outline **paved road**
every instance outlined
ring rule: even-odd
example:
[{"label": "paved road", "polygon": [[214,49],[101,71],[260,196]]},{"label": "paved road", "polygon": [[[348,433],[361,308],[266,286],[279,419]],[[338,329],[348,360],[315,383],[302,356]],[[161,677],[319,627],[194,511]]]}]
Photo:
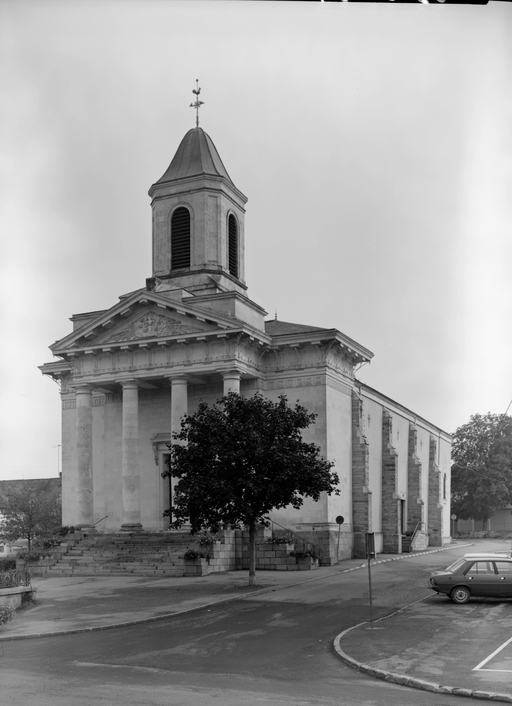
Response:
[{"label": "paved road", "polygon": [[[283,706],[311,704],[329,706],[373,706],[377,704],[427,706],[469,705],[470,699],[420,692],[368,678],[345,666],[333,655],[332,640],[338,632],[368,618],[368,586],[366,572],[333,575],[313,582],[159,622],[106,631],[5,643],[0,645],[0,669],[2,704],[26,703],[32,706],[81,706],[86,704],[168,706],[202,706],[213,702],[228,706],[269,704]],[[460,549],[376,566],[372,571],[375,617],[382,616],[430,593],[426,586],[427,572],[461,554]]]}]

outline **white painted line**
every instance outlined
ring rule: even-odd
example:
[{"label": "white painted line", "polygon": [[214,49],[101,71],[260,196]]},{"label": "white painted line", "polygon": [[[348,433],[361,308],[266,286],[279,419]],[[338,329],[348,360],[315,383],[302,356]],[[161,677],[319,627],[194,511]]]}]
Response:
[{"label": "white painted line", "polygon": [[[490,655],[475,667],[472,671],[482,670],[482,667],[488,662],[509,644],[512,642],[512,637],[504,643]],[[488,669],[487,671],[512,671],[512,670],[492,670]]]},{"label": "white painted line", "polygon": [[138,671],[148,672],[153,673],[169,673],[169,670],[148,667],[144,667],[135,665],[129,665],[102,663],[86,662],[74,661],[71,663],[78,667],[82,667],[89,668],[93,667],[97,668],[120,669],[128,669]]},{"label": "white painted line", "polygon": [[[510,670],[489,669],[481,669],[480,671],[498,672],[507,673],[512,673],[512,669]],[[473,669],[472,671],[474,671]]]}]

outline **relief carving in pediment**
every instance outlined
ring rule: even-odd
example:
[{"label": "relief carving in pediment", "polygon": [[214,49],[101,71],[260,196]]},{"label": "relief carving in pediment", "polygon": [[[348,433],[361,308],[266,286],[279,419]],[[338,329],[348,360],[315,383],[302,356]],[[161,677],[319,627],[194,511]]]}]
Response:
[{"label": "relief carving in pediment", "polygon": [[132,321],[124,328],[113,333],[105,342],[127,341],[148,338],[153,338],[186,334],[201,331],[202,329],[184,324],[181,320],[153,312],[147,312],[138,318]]}]

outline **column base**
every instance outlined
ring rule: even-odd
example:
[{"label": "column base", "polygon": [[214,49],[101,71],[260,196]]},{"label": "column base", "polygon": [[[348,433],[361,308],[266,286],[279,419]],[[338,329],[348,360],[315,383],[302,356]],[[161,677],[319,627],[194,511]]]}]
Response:
[{"label": "column base", "polygon": [[125,524],[121,525],[120,531],[123,532],[132,533],[143,532],[143,528],[142,524],[138,523],[135,523],[131,524]]}]

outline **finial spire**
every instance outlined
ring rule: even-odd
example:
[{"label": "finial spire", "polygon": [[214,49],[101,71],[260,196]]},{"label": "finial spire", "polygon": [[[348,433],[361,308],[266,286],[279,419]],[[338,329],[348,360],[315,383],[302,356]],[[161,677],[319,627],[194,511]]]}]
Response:
[{"label": "finial spire", "polygon": [[198,79],[196,79],[196,89],[191,91],[196,95],[196,99],[195,102],[190,104],[190,107],[192,107],[196,109],[196,127],[199,127],[199,110],[200,106],[204,104],[204,102],[199,100],[199,96],[201,89],[198,85]]}]

